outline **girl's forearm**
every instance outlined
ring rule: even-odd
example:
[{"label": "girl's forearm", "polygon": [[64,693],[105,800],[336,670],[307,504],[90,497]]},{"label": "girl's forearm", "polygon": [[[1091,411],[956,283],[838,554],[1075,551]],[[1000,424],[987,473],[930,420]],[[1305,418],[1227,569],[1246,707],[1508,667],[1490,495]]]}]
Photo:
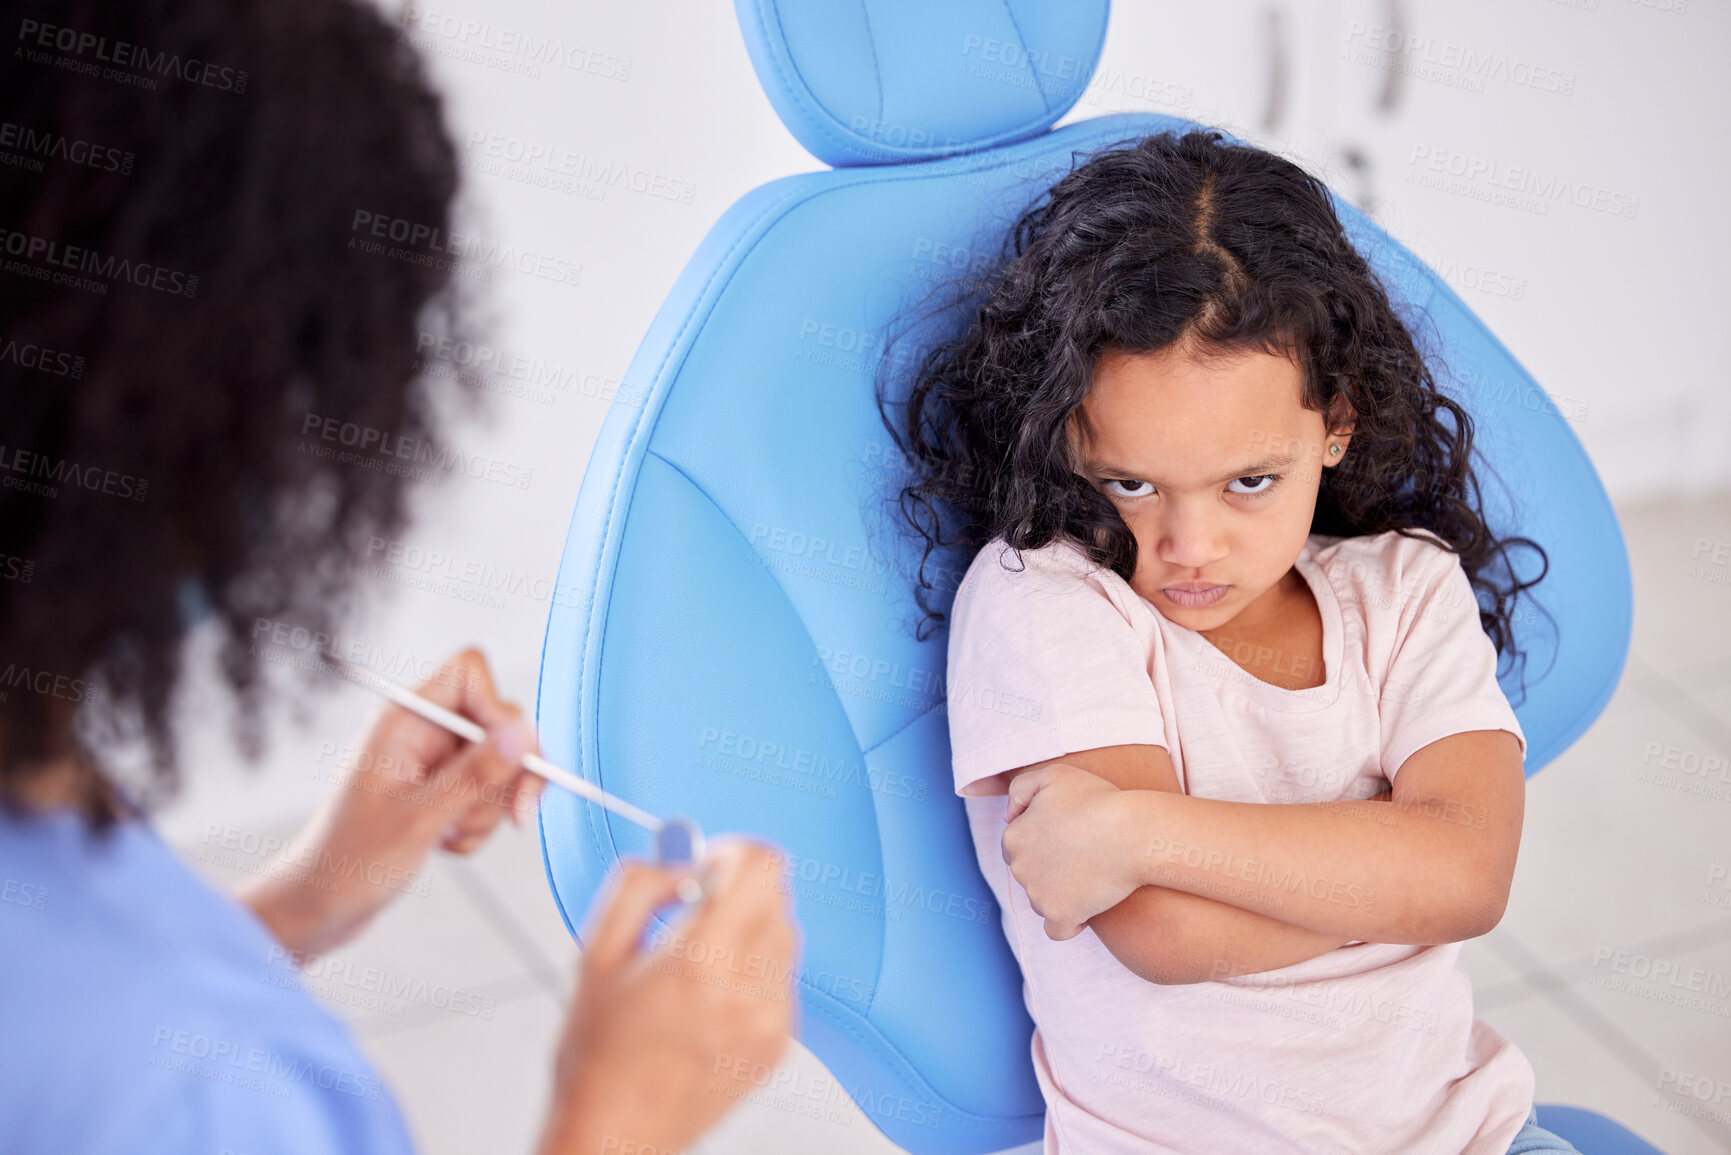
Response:
[{"label": "girl's forearm", "polygon": [[[1213,899],[1318,934],[1358,940],[1429,945],[1464,940],[1487,932],[1501,917],[1495,843],[1471,808],[1418,807],[1375,801],[1299,804],[1236,803],[1156,791],[1124,791],[1122,804],[1136,809],[1138,877],[1143,883]],[[1506,901],[1506,879],[1499,891]]]},{"label": "girl's forearm", "polygon": [[1273,970],[1303,962],[1336,949],[1351,940],[1298,927],[1215,900],[1163,887],[1143,886],[1117,906],[1091,919],[1089,924],[1105,947],[1129,970],[1148,981],[1164,985],[1187,984]]}]

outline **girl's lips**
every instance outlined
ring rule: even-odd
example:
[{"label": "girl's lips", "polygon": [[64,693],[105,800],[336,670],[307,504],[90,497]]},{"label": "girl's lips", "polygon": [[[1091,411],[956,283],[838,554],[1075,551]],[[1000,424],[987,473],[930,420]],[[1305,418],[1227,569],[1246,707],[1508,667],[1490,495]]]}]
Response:
[{"label": "girl's lips", "polygon": [[1175,605],[1181,608],[1204,608],[1220,601],[1230,589],[1230,585],[1216,585],[1201,589],[1188,589],[1176,587],[1163,588],[1161,592]]}]

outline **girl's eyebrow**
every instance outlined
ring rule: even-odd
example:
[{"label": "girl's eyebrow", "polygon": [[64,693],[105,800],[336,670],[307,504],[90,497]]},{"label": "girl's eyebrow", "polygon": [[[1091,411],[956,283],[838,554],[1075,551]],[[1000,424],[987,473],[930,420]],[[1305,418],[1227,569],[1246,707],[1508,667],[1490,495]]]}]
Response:
[{"label": "girl's eyebrow", "polygon": [[[1291,465],[1298,459],[1297,455],[1270,457],[1241,466],[1217,479],[1215,484],[1220,484],[1240,478],[1273,472]],[[1149,480],[1137,470],[1121,468],[1111,463],[1094,459],[1083,459],[1084,468],[1097,476],[1121,479]]]}]

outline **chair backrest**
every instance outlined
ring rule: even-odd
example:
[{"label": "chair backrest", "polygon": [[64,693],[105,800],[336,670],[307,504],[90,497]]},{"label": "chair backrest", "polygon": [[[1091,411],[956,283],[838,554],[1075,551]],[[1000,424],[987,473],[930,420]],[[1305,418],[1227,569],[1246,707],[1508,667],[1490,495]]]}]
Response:
[{"label": "chair backrest", "polygon": [[[836,169],[781,179],[747,194],[717,222],[681,275],[639,349],[589,462],[567,542],[543,654],[537,716],[548,756],[655,812],[691,815],[708,831],[753,831],[783,845],[805,939],[800,976],[802,1038],[889,1139],[914,1153],[989,1152],[1038,1138],[1044,1109],[1028,1055],[1032,1022],[950,778],[942,638],[914,639],[902,538],[886,531],[882,498],[901,470],[875,407],[873,371],[886,323],[933,286],[997,254],[1007,225],[1084,153],[1189,123],[1158,115],[1109,116],[1047,131],[1083,91],[1104,36],[1106,0],[998,0],[930,5],[917,0],[738,0],[738,13],[759,77],[793,134]],[[1456,378],[1451,386],[1480,422],[1482,449],[1523,504],[1492,505],[1495,518],[1542,541],[1553,561],[1540,598],[1565,627],[1520,711],[1533,769],[1567,745],[1603,706],[1622,663],[1630,623],[1627,566],[1615,521],[1592,468],[1552,403],[1440,279],[1350,206],[1338,206],[1354,238],[1410,310],[1429,313]],[[540,808],[545,863],[557,903],[573,925],[619,855],[649,852],[642,832],[557,790]]]}]

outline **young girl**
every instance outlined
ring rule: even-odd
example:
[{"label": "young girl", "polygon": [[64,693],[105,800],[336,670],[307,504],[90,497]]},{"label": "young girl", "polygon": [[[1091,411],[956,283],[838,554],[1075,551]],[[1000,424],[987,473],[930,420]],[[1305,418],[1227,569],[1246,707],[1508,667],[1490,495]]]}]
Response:
[{"label": "young girl", "polygon": [[[1323,186],[1289,162],[1209,133],[1157,136],[1089,159],[1021,219],[964,332],[923,361],[895,427],[917,474],[900,499],[927,553],[976,551],[951,608],[948,687],[955,779],[1037,1023],[1032,1055],[1047,1104],[1046,1152],[1323,1153],[1425,1152],[1446,1155],[1575,1150],[1535,1124],[1532,1069],[1518,1049],[1476,1018],[1457,945],[1496,926],[1506,902],[1522,824],[1525,738],[1495,676],[1519,591],[1507,552],[1527,539],[1496,539],[1481,518],[1468,415],[1441,392],[1384,290],[1345,237]],[[1034,703],[1011,714],[989,708],[1003,699]]]}]

